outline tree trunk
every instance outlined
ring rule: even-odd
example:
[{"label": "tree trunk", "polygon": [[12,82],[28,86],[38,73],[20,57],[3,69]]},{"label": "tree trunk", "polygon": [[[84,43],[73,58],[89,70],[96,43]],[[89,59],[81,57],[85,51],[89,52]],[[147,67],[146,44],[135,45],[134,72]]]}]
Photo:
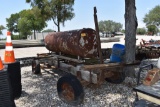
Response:
[{"label": "tree trunk", "polygon": [[[136,47],[136,31],[137,27],[138,23],[137,25],[136,9],[135,4],[135,0],[125,0],[125,62],[128,63],[133,63],[131,62],[135,61]],[[125,67],[124,69],[126,76],[133,77],[135,77],[136,71],[135,66],[131,66],[129,67]]]},{"label": "tree trunk", "polygon": [[36,36],[35,31],[34,29],[34,40],[36,40]]},{"label": "tree trunk", "polygon": [[137,22],[136,11],[135,0],[125,0],[125,59],[126,63],[133,63],[131,62],[135,61],[136,43],[136,34],[137,24],[138,26]]},{"label": "tree trunk", "polygon": [[60,32],[60,23],[58,18],[57,22],[58,32]]}]

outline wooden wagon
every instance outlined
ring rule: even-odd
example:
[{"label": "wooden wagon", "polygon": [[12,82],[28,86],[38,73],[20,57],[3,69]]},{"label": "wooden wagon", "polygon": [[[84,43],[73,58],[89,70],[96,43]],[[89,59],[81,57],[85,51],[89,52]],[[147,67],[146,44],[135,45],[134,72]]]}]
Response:
[{"label": "wooden wagon", "polygon": [[74,56],[66,55],[62,55],[64,54],[59,55],[55,53],[44,53],[40,54],[37,54],[37,55],[36,59],[35,57],[32,63],[32,71],[34,74],[38,74],[42,71],[40,70],[43,69],[49,68],[55,70],[62,70],[68,73],[64,75],[58,80],[57,85],[57,91],[60,98],[65,102],[72,105],[76,105],[82,103],[82,102],[84,98],[84,93],[83,86],[89,85],[92,84],[97,87],[101,85],[104,81],[106,81],[117,84],[121,83],[125,80],[125,76],[124,67],[128,66],[139,65],[140,62],[136,62],[128,64],[124,63],[114,63],[108,62],[101,64],[99,64],[99,59],[91,59],[87,58],[81,59],[75,58]]}]

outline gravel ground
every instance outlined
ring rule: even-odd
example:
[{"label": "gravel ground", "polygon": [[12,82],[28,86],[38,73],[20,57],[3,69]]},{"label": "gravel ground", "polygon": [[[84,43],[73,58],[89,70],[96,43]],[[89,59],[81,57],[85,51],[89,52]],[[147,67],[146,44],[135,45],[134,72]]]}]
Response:
[{"label": "gravel ground", "polygon": [[[24,67],[20,70],[22,70],[22,85],[23,89],[22,95],[19,99],[15,100],[17,107],[68,107],[71,105],[68,105],[60,100],[57,93],[57,89],[56,84],[57,86],[57,80],[58,80],[60,76],[56,73],[53,71],[42,71],[42,74],[40,75],[33,75],[31,72],[31,67]],[[135,97],[134,92],[133,94],[132,89],[135,85],[136,87],[136,79],[134,78],[126,78],[126,79],[122,84],[118,84],[118,85],[105,82],[98,88],[84,87],[85,96],[83,105],[82,103],[79,107],[131,107]]]},{"label": "gravel ground", "polygon": [[[24,67],[21,69],[22,73],[22,94],[20,98],[15,100],[16,106],[19,107],[71,107],[71,105],[68,105],[60,100],[57,93],[57,82],[60,77],[57,73],[57,71],[51,70],[45,70],[47,71],[42,70],[42,74],[38,75],[33,75],[31,72],[31,68],[29,65],[28,67]],[[106,82],[104,82],[101,86],[97,88],[89,86],[88,87],[84,87],[83,86],[85,95],[83,104],[76,106],[79,107],[132,107],[135,99],[135,94],[132,90],[136,85],[136,79],[134,78],[126,77],[125,81],[123,83],[119,84],[113,84]],[[146,73],[144,72],[141,77],[142,78],[144,77]],[[62,72],[63,74],[63,71],[58,71],[58,72]],[[152,107],[154,106],[149,106]]]},{"label": "gravel ground", "polygon": [[[20,98],[15,100],[16,106],[19,107],[70,107],[72,106],[68,105],[60,100],[57,93],[57,82],[60,77],[61,76],[56,73],[63,73],[63,71],[49,70],[45,70],[47,71],[42,70],[42,74],[38,75],[33,75],[31,71],[31,66],[26,66],[28,67],[22,67],[21,69],[22,81],[22,94]],[[83,87],[84,89],[85,96],[83,104],[77,106],[82,107],[131,107],[135,98],[135,94],[132,90],[136,85],[136,79],[134,78],[126,77],[125,81],[123,83],[119,84],[113,84],[106,82],[104,82],[101,86],[97,88],[89,87]],[[16,58],[25,57],[36,56],[37,53],[44,53],[49,51],[44,48],[45,47],[35,47],[31,48],[24,48],[14,49]],[[1,51],[0,49],[0,56],[2,56],[4,52],[3,48]],[[143,78],[146,74],[144,71],[141,78]]]}]

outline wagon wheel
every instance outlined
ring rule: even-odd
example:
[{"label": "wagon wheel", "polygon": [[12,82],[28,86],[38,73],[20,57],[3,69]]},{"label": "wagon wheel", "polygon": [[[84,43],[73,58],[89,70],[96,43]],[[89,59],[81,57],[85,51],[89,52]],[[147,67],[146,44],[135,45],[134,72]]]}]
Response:
[{"label": "wagon wheel", "polygon": [[74,76],[70,74],[68,76],[68,74],[64,76],[59,79],[57,83],[57,90],[59,98],[66,103],[72,105],[77,105],[82,103],[84,98],[84,93],[83,88],[79,80]]},{"label": "wagon wheel", "polygon": [[105,78],[106,81],[111,83],[118,84],[122,83],[125,79],[125,72],[112,72],[113,74],[111,77]]},{"label": "wagon wheel", "polygon": [[41,72],[40,64],[38,60],[33,60],[32,63],[32,73],[36,74],[40,74]]}]

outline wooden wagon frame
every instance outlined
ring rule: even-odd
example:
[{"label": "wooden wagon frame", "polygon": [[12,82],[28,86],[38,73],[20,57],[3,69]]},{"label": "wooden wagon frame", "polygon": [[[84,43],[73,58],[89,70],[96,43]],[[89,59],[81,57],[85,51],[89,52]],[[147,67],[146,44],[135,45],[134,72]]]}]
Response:
[{"label": "wooden wagon frame", "polygon": [[104,81],[107,81],[113,83],[118,84],[122,83],[125,79],[125,73],[123,69],[124,68],[127,66],[139,65],[140,63],[139,61],[132,63],[128,64],[124,63],[113,63],[109,62],[101,64],[99,64],[99,59],[93,59],[85,58],[83,59],[78,57],[76,58],[73,56],[69,56],[62,54],[60,55],[53,52],[51,53],[45,53],[37,54],[37,55],[32,62],[32,72],[35,74],[39,74],[41,71],[41,69],[52,69],[53,71],[59,69],[57,70],[62,70],[66,72],[67,72],[67,74],[62,76],[58,81],[57,84],[57,91],[60,98],[65,102],[72,105],[77,105],[83,102],[84,96],[83,86],[86,86],[91,84],[95,86],[95,87],[99,87]]}]

